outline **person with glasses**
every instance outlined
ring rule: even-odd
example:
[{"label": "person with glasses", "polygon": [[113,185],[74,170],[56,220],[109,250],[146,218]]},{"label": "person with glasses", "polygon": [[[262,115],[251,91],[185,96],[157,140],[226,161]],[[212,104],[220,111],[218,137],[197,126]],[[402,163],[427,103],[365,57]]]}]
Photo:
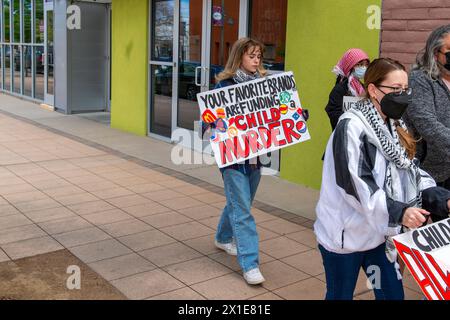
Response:
[{"label": "person with glasses", "polygon": [[343,104],[344,96],[358,97],[362,97],[366,94],[364,88],[361,82],[363,78],[370,61],[367,53],[362,50],[357,48],[353,48],[348,50],[333,69],[333,73],[335,73],[337,77],[335,85],[329,95],[329,100],[325,109],[330,120],[332,130],[334,130],[340,117],[344,113]]},{"label": "person with glasses", "polygon": [[342,115],[328,143],[325,155],[321,193],[316,209],[317,217],[314,228],[325,268],[327,288],[326,300],[353,300],[354,291],[361,268],[372,281],[372,286],[377,300],[404,300],[404,294],[401,277],[395,255],[387,254],[387,239],[401,232],[402,227],[415,228],[422,226],[432,209],[436,214],[448,215],[450,208],[450,191],[437,187],[431,176],[417,166],[415,158],[415,141],[401,119],[410,102],[414,91],[408,85],[408,75],[403,64],[388,58],[381,58],[375,60],[369,65],[364,78],[366,97]]},{"label": "person with glasses", "polygon": [[[418,55],[416,64],[412,69],[410,76],[410,86],[413,90],[412,97],[412,102],[406,113],[405,120],[419,142],[417,156],[421,162],[421,167],[425,170],[443,187],[450,191],[450,24],[439,27],[433,31],[429,37],[425,47]],[[444,217],[432,214],[432,220],[436,222]]]}]

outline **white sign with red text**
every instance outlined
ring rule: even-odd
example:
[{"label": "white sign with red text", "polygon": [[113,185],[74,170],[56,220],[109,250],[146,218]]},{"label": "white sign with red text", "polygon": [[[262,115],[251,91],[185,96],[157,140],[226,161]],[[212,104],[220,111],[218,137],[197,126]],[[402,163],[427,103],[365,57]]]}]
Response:
[{"label": "white sign with red text", "polygon": [[393,238],[397,251],[425,295],[430,300],[450,300],[450,218],[400,235]]},{"label": "white sign with red text", "polygon": [[303,115],[303,111],[298,94],[296,83],[292,72],[286,72],[235,85],[197,94],[202,121],[215,127],[214,133],[210,140],[217,164],[221,168],[260,156],[310,139],[308,128]]}]

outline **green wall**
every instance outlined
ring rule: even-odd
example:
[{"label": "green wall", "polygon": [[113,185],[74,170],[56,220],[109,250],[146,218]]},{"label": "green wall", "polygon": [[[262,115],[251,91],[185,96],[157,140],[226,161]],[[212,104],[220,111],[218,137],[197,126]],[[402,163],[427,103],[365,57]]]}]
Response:
[{"label": "green wall", "polygon": [[303,107],[309,109],[310,113],[309,128],[312,139],[305,143],[282,150],[281,163],[281,178],[316,189],[320,188],[322,172],[322,157],[329,137],[331,133],[331,127],[325,109],[329,94],[334,85],[336,79],[331,70],[347,49],[357,47],[364,49],[372,59],[378,57],[379,47],[379,30],[369,30],[367,23],[369,16],[366,9],[371,5],[381,5],[381,0],[289,0],[288,7],[288,14],[286,60],[286,70],[293,71],[299,88],[299,92]]},{"label": "green wall", "polygon": [[111,116],[111,127],[144,136],[147,134],[148,92],[148,16],[149,9],[148,6],[149,0],[114,0],[112,3],[112,87]]}]

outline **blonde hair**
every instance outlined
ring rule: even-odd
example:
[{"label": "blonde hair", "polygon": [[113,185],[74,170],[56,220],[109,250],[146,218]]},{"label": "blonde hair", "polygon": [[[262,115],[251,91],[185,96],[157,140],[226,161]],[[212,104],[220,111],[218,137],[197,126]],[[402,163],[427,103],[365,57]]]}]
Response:
[{"label": "blonde hair", "polygon": [[[251,53],[254,53],[258,48],[261,52],[261,55],[264,56],[265,47],[260,41],[250,38],[242,38],[235,42],[231,50],[229,58],[225,67],[224,71],[216,76],[216,81],[219,82],[223,80],[229,79],[234,77],[238,69],[240,68],[244,54],[253,49]],[[260,66],[258,67],[258,71],[261,76],[266,76],[267,72],[263,66],[261,58]]]}]

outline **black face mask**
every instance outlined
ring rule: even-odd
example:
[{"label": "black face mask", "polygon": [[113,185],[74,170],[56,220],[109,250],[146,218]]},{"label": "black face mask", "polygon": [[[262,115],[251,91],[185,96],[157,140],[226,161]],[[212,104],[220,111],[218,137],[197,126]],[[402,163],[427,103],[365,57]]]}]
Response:
[{"label": "black face mask", "polygon": [[396,95],[393,93],[386,94],[380,102],[381,109],[384,115],[391,119],[397,120],[401,119],[407,108],[411,102],[411,95],[408,95],[405,91],[400,95]]},{"label": "black face mask", "polygon": [[450,70],[450,52],[446,52],[448,53],[445,53],[446,59],[446,64],[443,65],[445,69],[446,68],[449,72]]}]

